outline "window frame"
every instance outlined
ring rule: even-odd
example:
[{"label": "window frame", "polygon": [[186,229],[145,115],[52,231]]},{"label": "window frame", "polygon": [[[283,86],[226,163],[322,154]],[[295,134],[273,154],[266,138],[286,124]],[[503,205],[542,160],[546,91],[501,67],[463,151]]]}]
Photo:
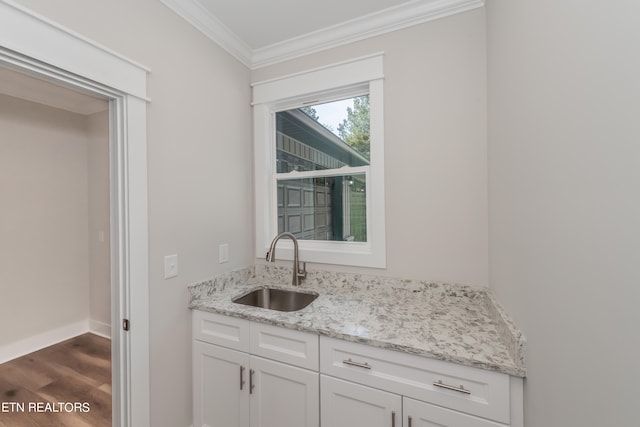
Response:
[{"label": "window frame", "polygon": [[[277,181],[287,176],[293,180],[292,173],[278,175],[276,167],[276,137],[275,114],[280,111],[367,94],[370,98],[370,166],[356,167],[366,175],[366,188],[367,242],[358,242],[299,240],[300,259],[307,262],[380,268],[386,268],[384,182],[384,146],[383,55],[380,53],[275,79],[253,84],[255,186],[255,245],[257,258],[263,258],[278,231],[277,220]],[[351,167],[341,170],[294,172],[295,177],[304,178],[314,174],[325,176],[350,174],[355,168]],[[278,243],[278,259],[293,259],[293,244],[287,239]]]}]

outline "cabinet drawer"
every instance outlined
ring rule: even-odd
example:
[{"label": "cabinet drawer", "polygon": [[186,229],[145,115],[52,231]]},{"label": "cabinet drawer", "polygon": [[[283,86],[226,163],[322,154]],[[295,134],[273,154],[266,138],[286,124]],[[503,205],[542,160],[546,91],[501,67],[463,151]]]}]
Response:
[{"label": "cabinet drawer", "polygon": [[473,368],[414,355],[326,337],[322,336],[320,343],[320,367],[321,373],[382,389],[416,399],[508,424],[510,416],[509,407],[509,375]]},{"label": "cabinet drawer", "polygon": [[275,360],[308,369],[318,371],[319,367],[319,338],[317,334],[305,332],[259,323],[251,323],[250,353],[252,354]]},{"label": "cabinet drawer", "polygon": [[192,331],[194,339],[209,343],[218,345],[237,350],[247,352],[249,351],[249,340],[250,322],[247,320],[224,315],[196,310],[192,311]]}]

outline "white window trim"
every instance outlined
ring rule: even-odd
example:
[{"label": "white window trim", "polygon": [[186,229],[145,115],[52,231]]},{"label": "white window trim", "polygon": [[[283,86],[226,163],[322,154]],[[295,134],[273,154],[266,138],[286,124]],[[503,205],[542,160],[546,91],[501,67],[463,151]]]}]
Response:
[{"label": "white window trim", "polygon": [[[255,188],[256,258],[264,258],[271,242],[277,233],[277,196],[275,150],[275,112],[298,107],[309,102],[319,103],[368,92],[370,99],[370,128],[371,148],[370,155],[371,165],[366,167],[367,221],[367,242],[316,241],[299,240],[300,259],[304,261],[330,264],[382,268],[386,268],[384,170],[383,53],[373,55],[271,80],[253,83]],[[278,243],[278,259],[293,259],[293,246],[288,239]],[[301,172],[298,177],[302,178],[315,172]],[[322,171],[325,176],[328,171]]]}]

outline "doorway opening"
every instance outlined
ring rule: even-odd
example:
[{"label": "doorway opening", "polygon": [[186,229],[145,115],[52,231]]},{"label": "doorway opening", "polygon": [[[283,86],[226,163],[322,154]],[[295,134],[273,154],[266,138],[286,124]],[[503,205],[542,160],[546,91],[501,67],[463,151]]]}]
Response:
[{"label": "doorway opening", "polygon": [[[64,425],[111,425],[111,308],[109,158],[109,100],[79,92],[0,66],[0,183],[0,265],[4,273],[0,288],[0,323],[10,326],[0,336],[0,392],[3,402],[10,402],[16,410],[2,412],[3,423],[23,425],[41,418]],[[62,411],[47,411],[46,404],[51,406]],[[63,401],[67,408],[56,408]]]},{"label": "doorway opening", "polygon": [[110,222],[110,254],[111,314],[112,404],[112,426],[117,427],[148,427],[150,423],[149,333],[149,300],[147,186],[146,121],[146,79],[150,70],[14,2],[0,0],[0,66],[78,92],[108,101]]}]

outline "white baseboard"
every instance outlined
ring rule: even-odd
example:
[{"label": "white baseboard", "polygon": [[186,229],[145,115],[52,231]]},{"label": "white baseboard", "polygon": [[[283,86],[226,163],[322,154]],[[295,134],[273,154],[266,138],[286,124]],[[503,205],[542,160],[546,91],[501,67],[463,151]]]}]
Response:
[{"label": "white baseboard", "polygon": [[0,363],[2,363],[66,340],[85,333],[89,331],[89,319],[64,326],[11,343],[0,347]]},{"label": "white baseboard", "polygon": [[102,337],[109,339],[111,339],[111,325],[103,322],[91,319],[89,321],[89,332]]}]

